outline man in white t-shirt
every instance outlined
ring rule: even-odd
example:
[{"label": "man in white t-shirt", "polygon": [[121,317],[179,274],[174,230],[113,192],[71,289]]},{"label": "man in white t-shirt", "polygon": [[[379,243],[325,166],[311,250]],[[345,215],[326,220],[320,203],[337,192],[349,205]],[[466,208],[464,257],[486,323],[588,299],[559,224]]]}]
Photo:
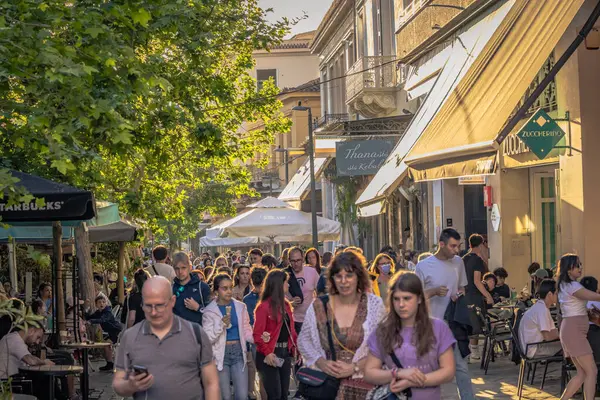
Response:
[{"label": "man in white t-shirt", "polygon": [[155,276],[159,275],[165,277],[172,283],[176,275],[174,270],[172,266],[166,263],[168,256],[168,251],[166,247],[161,245],[157,245],[153,250],[152,253],[154,261],[154,264],[144,269],[152,275],[150,276]]},{"label": "man in white t-shirt", "polygon": [[304,266],[304,252],[298,247],[293,247],[288,252],[290,266],[285,270],[290,274],[289,283],[288,300],[292,301],[294,322],[296,332],[300,332],[304,318],[309,307],[313,302],[317,286],[319,279],[319,275],[314,268]]},{"label": "man in white t-shirt", "polygon": [[545,343],[531,346],[527,349],[528,344],[553,341],[559,339],[559,334],[550,312],[550,307],[557,302],[556,287],[555,281],[551,279],[546,279],[541,282],[538,292],[539,300],[529,309],[524,314],[520,322],[518,334],[523,353],[527,352],[528,358],[551,356],[558,354],[562,350],[560,342]]},{"label": "man in white t-shirt", "polygon": [[42,360],[32,355],[28,349],[28,345],[40,344],[42,340],[44,332],[42,328],[30,327],[26,331],[22,330],[9,333],[0,340],[0,379],[6,379],[19,373],[18,367],[25,364],[30,366],[45,365],[53,365],[54,363],[49,360]]},{"label": "man in white t-shirt", "polygon": [[[419,262],[416,267],[416,273],[422,281],[429,304],[430,316],[443,320],[450,301],[454,301],[465,293],[465,287],[468,283],[463,261],[458,255],[460,250],[461,236],[457,231],[451,228],[442,230],[439,240],[439,249],[434,255]],[[467,364],[460,351],[459,346],[455,345],[454,351],[456,366],[456,379],[459,393],[461,400],[468,400],[475,399]]]}]

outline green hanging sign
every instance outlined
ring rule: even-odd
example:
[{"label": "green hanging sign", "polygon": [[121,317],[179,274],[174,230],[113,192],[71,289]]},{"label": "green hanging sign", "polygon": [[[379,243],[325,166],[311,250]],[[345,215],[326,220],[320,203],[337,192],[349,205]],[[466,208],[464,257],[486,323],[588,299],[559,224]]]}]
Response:
[{"label": "green hanging sign", "polygon": [[538,109],[533,115],[523,126],[517,135],[526,146],[540,159],[544,159],[565,135],[565,133],[555,120],[550,117],[543,109]]}]

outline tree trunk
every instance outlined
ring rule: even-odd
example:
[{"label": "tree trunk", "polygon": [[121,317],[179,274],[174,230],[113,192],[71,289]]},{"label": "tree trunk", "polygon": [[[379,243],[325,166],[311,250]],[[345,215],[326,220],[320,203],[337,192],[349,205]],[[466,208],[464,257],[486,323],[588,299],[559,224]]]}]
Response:
[{"label": "tree trunk", "polygon": [[82,223],[75,228],[75,238],[76,254],[78,262],[78,270],[80,294],[80,299],[84,300],[88,300],[92,311],[95,309],[95,290],[93,276],[93,270],[90,250],[89,235],[86,223]]},{"label": "tree trunk", "polygon": [[53,288],[56,300],[55,304],[56,308],[56,313],[54,316],[55,323],[57,324],[59,333],[58,340],[60,343],[60,331],[66,331],[64,300],[65,302],[64,296],[62,262],[63,257],[62,246],[62,226],[60,221],[55,221],[53,224],[53,255],[55,268],[56,286]]},{"label": "tree trunk", "polygon": [[126,242],[119,242],[118,265],[118,275],[117,282],[118,300],[119,304],[124,304],[124,279],[123,281],[124,274],[124,270],[125,258],[127,257],[126,252]]}]

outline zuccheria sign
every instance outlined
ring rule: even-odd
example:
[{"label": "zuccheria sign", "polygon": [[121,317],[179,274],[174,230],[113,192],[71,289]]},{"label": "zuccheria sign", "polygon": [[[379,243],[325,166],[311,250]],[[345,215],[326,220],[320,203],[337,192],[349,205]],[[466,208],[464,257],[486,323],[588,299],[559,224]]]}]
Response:
[{"label": "zuccheria sign", "polygon": [[525,124],[517,135],[526,146],[540,159],[544,159],[565,135],[565,133],[555,120],[550,117],[543,109],[538,109],[533,115]]}]

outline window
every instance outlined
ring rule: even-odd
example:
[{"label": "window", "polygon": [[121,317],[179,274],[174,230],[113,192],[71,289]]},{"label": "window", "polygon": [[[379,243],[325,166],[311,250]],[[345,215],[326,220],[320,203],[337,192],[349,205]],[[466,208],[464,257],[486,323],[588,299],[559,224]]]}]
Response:
[{"label": "window", "polygon": [[403,9],[405,10],[411,6],[413,2],[413,0],[403,0]]},{"label": "window", "polygon": [[257,70],[257,88],[259,92],[262,89],[264,82],[268,81],[270,78],[274,78],[273,79],[275,86],[277,86],[277,70],[275,69],[259,69],[261,70]]}]

